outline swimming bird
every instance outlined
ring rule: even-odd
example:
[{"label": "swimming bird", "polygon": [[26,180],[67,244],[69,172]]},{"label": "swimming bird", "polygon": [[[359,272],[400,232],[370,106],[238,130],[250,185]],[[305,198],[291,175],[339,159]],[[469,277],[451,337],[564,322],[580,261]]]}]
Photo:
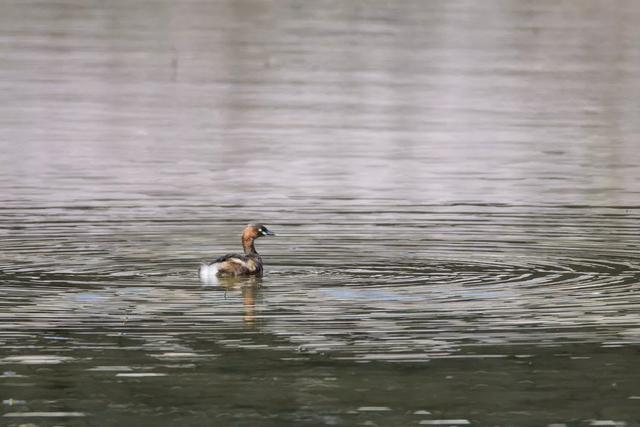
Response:
[{"label": "swimming bird", "polygon": [[242,234],[242,244],[244,251],[244,255],[233,253],[222,256],[209,263],[202,263],[199,272],[200,278],[205,281],[210,280],[215,277],[261,276],[263,272],[263,265],[262,260],[255,248],[254,240],[263,236],[276,236],[264,224],[248,224],[245,228]]}]

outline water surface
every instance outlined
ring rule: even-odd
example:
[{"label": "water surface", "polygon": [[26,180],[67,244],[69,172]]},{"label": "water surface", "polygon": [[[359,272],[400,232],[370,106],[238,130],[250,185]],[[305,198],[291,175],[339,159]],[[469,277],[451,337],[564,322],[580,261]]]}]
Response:
[{"label": "water surface", "polygon": [[[640,260],[640,166],[638,104],[640,97],[640,6],[637,2],[557,1],[314,2],[226,1],[49,2],[8,0],[0,8],[0,53],[0,418],[6,426],[163,425],[472,425],[639,426]],[[279,235],[256,243],[267,265],[263,279],[204,284],[196,277],[199,262],[240,248],[239,235],[245,223],[262,220]]]}]

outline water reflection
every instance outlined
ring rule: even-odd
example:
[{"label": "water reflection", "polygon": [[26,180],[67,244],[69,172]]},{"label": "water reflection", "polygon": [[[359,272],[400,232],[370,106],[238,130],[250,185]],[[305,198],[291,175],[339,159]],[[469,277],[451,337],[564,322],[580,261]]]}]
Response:
[{"label": "water reflection", "polygon": [[222,277],[208,276],[200,281],[209,286],[217,286],[224,289],[224,298],[226,299],[228,294],[232,294],[241,293],[242,297],[242,305],[244,314],[243,319],[245,325],[249,328],[255,327],[256,317],[256,297],[259,297],[262,284],[262,278],[254,276],[244,277]]}]

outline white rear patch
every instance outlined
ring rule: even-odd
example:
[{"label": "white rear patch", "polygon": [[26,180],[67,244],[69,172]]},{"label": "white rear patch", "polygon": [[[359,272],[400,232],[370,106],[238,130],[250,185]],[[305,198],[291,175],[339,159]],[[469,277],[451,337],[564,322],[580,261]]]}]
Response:
[{"label": "white rear patch", "polygon": [[218,283],[217,273],[218,269],[216,264],[204,264],[204,263],[200,265],[199,274],[200,280],[206,284],[214,284]]}]

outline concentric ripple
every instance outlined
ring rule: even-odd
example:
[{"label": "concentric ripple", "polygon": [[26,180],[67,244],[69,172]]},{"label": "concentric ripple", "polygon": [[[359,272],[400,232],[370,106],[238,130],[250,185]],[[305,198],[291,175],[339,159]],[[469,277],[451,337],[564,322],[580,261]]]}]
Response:
[{"label": "concentric ripple", "polygon": [[[484,353],[483,346],[518,345],[549,347],[571,343],[598,343],[602,345],[638,344],[640,264],[630,223],[636,220],[635,211],[617,217],[601,216],[598,230],[587,227],[598,219],[587,215],[577,224],[549,223],[558,213],[530,215],[518,214],[519,208],[482,208],[474,215],[447,206],[430,208],[429,219],[418,229],[415,224],[423,212],[405,212],[405,223],[387,223],[379,220],[387,214],[360,214],[360,221],[339,221],[273,225],[280,235],[279,239],[258,242],[267,263],[267,274],[261,281],[202,284],[197,280],[196,248],[206,247],[195,229],[205,226],[200,219],[127,223],[57,223],[58,234],[45,242],[34,239],[30,246],[13,246],[51,226],[47,223],[11,231],[14,236],[2,242],[8,254],[13,249],[14,262],[3,264],[4,309],[0,315],[10,336],[25,330],[59,329],[88,332],[95,329],[153,342],[158,334],[172,333],[171,345],[157,349],[168,353],[194,350],[178,337],[183,334],[200,333],[232,348],[262,348],[265,337],[272,341],[267,347],[299,355],[323,354],[340,360],[417,361]],[[96,237],[104,247],[117,244],[117,251],[104,254],[82,251],[97,244]],[[52,244],[65,250],[54,251],[44,263],[40,254]],[[167,247],[157,236],[181,236]],[[82,228],[101,228],[112,232],[82,233]],[[483,218],[483,228],[477,229],[476,218]],[[543,231],[538,227],[544,218],[548,222]],[[570,236],[561,228],[574,229]]]}]

